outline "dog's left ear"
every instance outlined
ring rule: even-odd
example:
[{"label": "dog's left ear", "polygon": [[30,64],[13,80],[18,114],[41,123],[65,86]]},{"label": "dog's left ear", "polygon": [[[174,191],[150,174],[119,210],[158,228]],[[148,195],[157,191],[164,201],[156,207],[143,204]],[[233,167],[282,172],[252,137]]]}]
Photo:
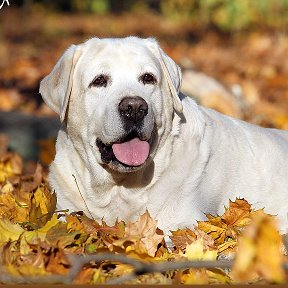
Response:
[{"label": "dog's left ear", "polygon": [[80,56],[81,52],[80,45],[71,45],[66,51],[59,60],[49,75],[44,78],[41,82],[39,91],[43,99],[48,106],[58,114],[62,123],[65,119],[70,97],[72,90],[74,69],[77,62]]},{"label": "dog's left ear", "polygon": [[179,96],[181,83],[182,81],[182,75],[180,67],[162,50],[156,40],[152,38],[149,38],[145,40],[149,41],[148,42],[148,47],[149,45],[152,50],[154,55],[159,59],[163,73],[164,76],[168,84],[173,100],[173,104],[174,110],[178,113],[182,113],[183,109],[183,107]]}]

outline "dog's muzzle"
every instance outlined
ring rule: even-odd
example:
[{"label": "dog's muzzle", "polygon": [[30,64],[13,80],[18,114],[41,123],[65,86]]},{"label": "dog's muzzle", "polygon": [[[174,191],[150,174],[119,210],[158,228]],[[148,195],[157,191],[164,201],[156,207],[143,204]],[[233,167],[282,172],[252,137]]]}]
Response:
[{"label": "dog's muzzle", "polygon": [[105,144],[99,139],[96,140],[97,145],[101,154],[102,161],[106,163],[117,163],[131,168],[135,167],[135,168],[143,165],[149,156],[150,148],[150,142],[142,135],[141,130],[143,126],[144,119],[148,113],[148,104],[142,97],[137,96],[135,97],[126,97],[121,100],[118,106],[118,111],[122,121],[125,132],[125,136],[113,143]]}]

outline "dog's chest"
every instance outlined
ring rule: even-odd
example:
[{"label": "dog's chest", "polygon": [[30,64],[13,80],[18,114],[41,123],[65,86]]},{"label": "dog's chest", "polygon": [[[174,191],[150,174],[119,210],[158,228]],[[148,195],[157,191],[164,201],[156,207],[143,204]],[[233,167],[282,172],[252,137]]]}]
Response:
[{"label": "dog's chest", "polygon": [[[119,186],[115,186],[110,190],[106,192],[107,201],[104,206],[93,209],[92,214],[99,220],[103,219],[110,225],[114,224],[116,219],[127,221],[134,221],[142,213],[144,213],[147,208],[148,197],[143,192],[143,190],[139,190],[129,189]],[[94,206],[95,208],[95,201]]]}]

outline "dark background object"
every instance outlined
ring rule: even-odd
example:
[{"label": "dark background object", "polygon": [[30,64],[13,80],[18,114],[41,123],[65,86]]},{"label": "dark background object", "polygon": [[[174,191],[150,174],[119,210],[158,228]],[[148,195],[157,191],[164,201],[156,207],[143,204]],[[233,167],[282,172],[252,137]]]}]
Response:
[{"label": "dark background object", "polygon": [[43,117],[32,115],[25,114],[17,111],[5,112],[0,111],[0,133],[8,135],[9,139],[9,148],[14,151],[18,152],[25,160],[38,160],[39,158],[40,147],[39,144],[41,140],[56,138],[58,130],[60,129],[61,125],[60,121],[55,117]]}]

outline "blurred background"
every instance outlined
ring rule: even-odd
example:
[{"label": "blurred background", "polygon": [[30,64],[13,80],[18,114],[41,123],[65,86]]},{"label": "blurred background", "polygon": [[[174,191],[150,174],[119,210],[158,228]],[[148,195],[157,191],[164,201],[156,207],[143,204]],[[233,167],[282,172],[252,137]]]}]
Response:
[{"label": "blurred background", "polygon": [[199,103],[224,113],[262,126],[288,129],[288,40],[287,36],[288,20],[288,0],[137,0],[60,0],[56,1],[42,0],[0,1],[0,85],[0,143],[8,143],[10,149],[18,151],[26,160],[39,160],[46,165],[54,157],[54,141],[59,124],[57,116],[44,105],[38,92],[40,80],[49,73],[65,49],[70,45],[80,43],[92,37],[121,37],[132,35],[143,37],[156,37],[164,50],[183,68],[183,82],[182,91],[194,98]]}]

